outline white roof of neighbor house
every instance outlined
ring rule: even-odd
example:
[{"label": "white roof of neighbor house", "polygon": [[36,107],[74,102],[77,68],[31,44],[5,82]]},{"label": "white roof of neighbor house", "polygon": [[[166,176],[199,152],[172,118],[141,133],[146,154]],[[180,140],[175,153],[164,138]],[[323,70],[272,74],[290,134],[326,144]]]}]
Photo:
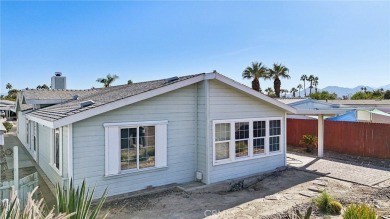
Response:
[{"label": "white roof of neighbor house", "polygon": [[350,107],[341,105],[339,104],[335,104],[312,99],[308,98],[309,99],[278,99],[278,101],[285,103],[292,107],[296,109],[296,114],[301,115],[319,115],[317,114],[329,115],[342,114],[346,112],[355,109]]},{"label": "white roof of neighbor house", "polygon": [[328,103],[340,104],[345,105],[362,106],[362,105],[375,106],[390,106],[390,100],[385,99],[381,100],[375,100],[371,99],[369,100],[328,100]]},{"label": "white roof of neighbor house", "polygon": [[[106,88],[102,88],[97,91],[89,95],[85,95],[75,100],[71,99],[55,105],[31,111],[26,114],[27,118],[52,128],[60,127],[69,124],[109,111],[165,93],[174,90],[205,80],[214,79],[240,90],[261,100],[265,101],[286,112],[295,113],[295,109],[248,87],[222,75],[218,73],[202,73],[198,74],[159,80],[136,83],[129,85],[122,85]],[[81,103],[85,101],[91,101],[89,105],[82,107]]]}]

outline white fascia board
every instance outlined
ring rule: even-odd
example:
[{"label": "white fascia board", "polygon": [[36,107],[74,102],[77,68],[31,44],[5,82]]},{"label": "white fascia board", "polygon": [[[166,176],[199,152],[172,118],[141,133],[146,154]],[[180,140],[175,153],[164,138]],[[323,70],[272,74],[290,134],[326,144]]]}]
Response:
[{"label": "white fascia board", "polygon": [[235,88],[240,90],[251,95],[255,97],[271,104],[279,108],[280,108],[289,113],[295,113],[296,109],[281,102],[269,97],[246,86],[235,81],[220,74],[215,74],[215,79]]},{"label": "white fascia board", "polygon": [[88,118],[125,106],[147,99],[169,92],[189,85],[197,83],[204,80],[205,75],[200,75],[195,77],[185,80],[166,86],[159,88],[143,93],[133,96],[126,98],[110,103],[85,111],[76,114],[57,120],[53,122],[53,128],[55,128],[70,124]]},{"label": "white fascia board", "polygon": [[40,118],[38,118],[28,114],[26,114],[26,118],[30,120],[34,121],[42,125],[46,126],[50,128],[54,128],[54,123],[50,121],[44,120]]}]

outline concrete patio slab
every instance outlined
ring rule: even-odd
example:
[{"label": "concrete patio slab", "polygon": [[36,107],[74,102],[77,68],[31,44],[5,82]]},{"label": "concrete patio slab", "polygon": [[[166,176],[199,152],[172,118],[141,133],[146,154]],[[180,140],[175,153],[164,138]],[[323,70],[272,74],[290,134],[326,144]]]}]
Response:
[{"label": "concrete patio slab", "polygon": [[378,169],[359,166],[357,165],[349,164],[332,160],[307,156],[288,153],[287,157],[287,161],[288,165],[293,167],[326,175],[328,177],[361,184],[369,186],[374,186],[380,183],[390,179],[390,170]]}]

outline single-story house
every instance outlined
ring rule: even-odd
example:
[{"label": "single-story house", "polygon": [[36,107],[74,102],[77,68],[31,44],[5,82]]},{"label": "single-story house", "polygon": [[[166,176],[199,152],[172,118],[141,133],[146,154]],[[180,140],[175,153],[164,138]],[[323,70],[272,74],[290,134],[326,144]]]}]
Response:
[{"label": "single-story house", "polygon": [[16,117],[15,110],[15,101],[4,100],[0,100],[0,109],[1,117],[3,117],[7,119],[11,119]]},{"label": "single-story house", "polygon": [[[286,165],[286,113],[294,113],[295,109],[237,82],[217,73],[203,73],[194,75],[123,85],[85,91],[67,93],[64,97],[51,102],[46,99],[32,99],[34,91],[25,91],[20,94],[18,103],[19,127],[18,137],[32,155],[40,167],[54,184],[66,185],[72,178],[77,186],[85,179],[90,186],[96,184],[96,197],[102,194],[105,188],[109,187],[108,196],[141,190],[151,186],[160,186],[173,183],[185,183],[198,180],[206,184],[218,182],[229,179],[251,175],[273,170]],[[21,110],[25,104],[30,104],[31,109]],[[61,91],[48,90],[54,94]]]}]

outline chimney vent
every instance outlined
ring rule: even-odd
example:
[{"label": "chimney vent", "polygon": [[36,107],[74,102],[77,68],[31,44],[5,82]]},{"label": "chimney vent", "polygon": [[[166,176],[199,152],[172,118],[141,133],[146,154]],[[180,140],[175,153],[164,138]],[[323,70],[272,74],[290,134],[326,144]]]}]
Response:
[{"label": "chimney vent", "polygon": [[66,77],[61,75],[63,74],[60,72],[55,72],[55,76],[52,76],[51,79],[51,88],[54,89],[66,89]]}]

